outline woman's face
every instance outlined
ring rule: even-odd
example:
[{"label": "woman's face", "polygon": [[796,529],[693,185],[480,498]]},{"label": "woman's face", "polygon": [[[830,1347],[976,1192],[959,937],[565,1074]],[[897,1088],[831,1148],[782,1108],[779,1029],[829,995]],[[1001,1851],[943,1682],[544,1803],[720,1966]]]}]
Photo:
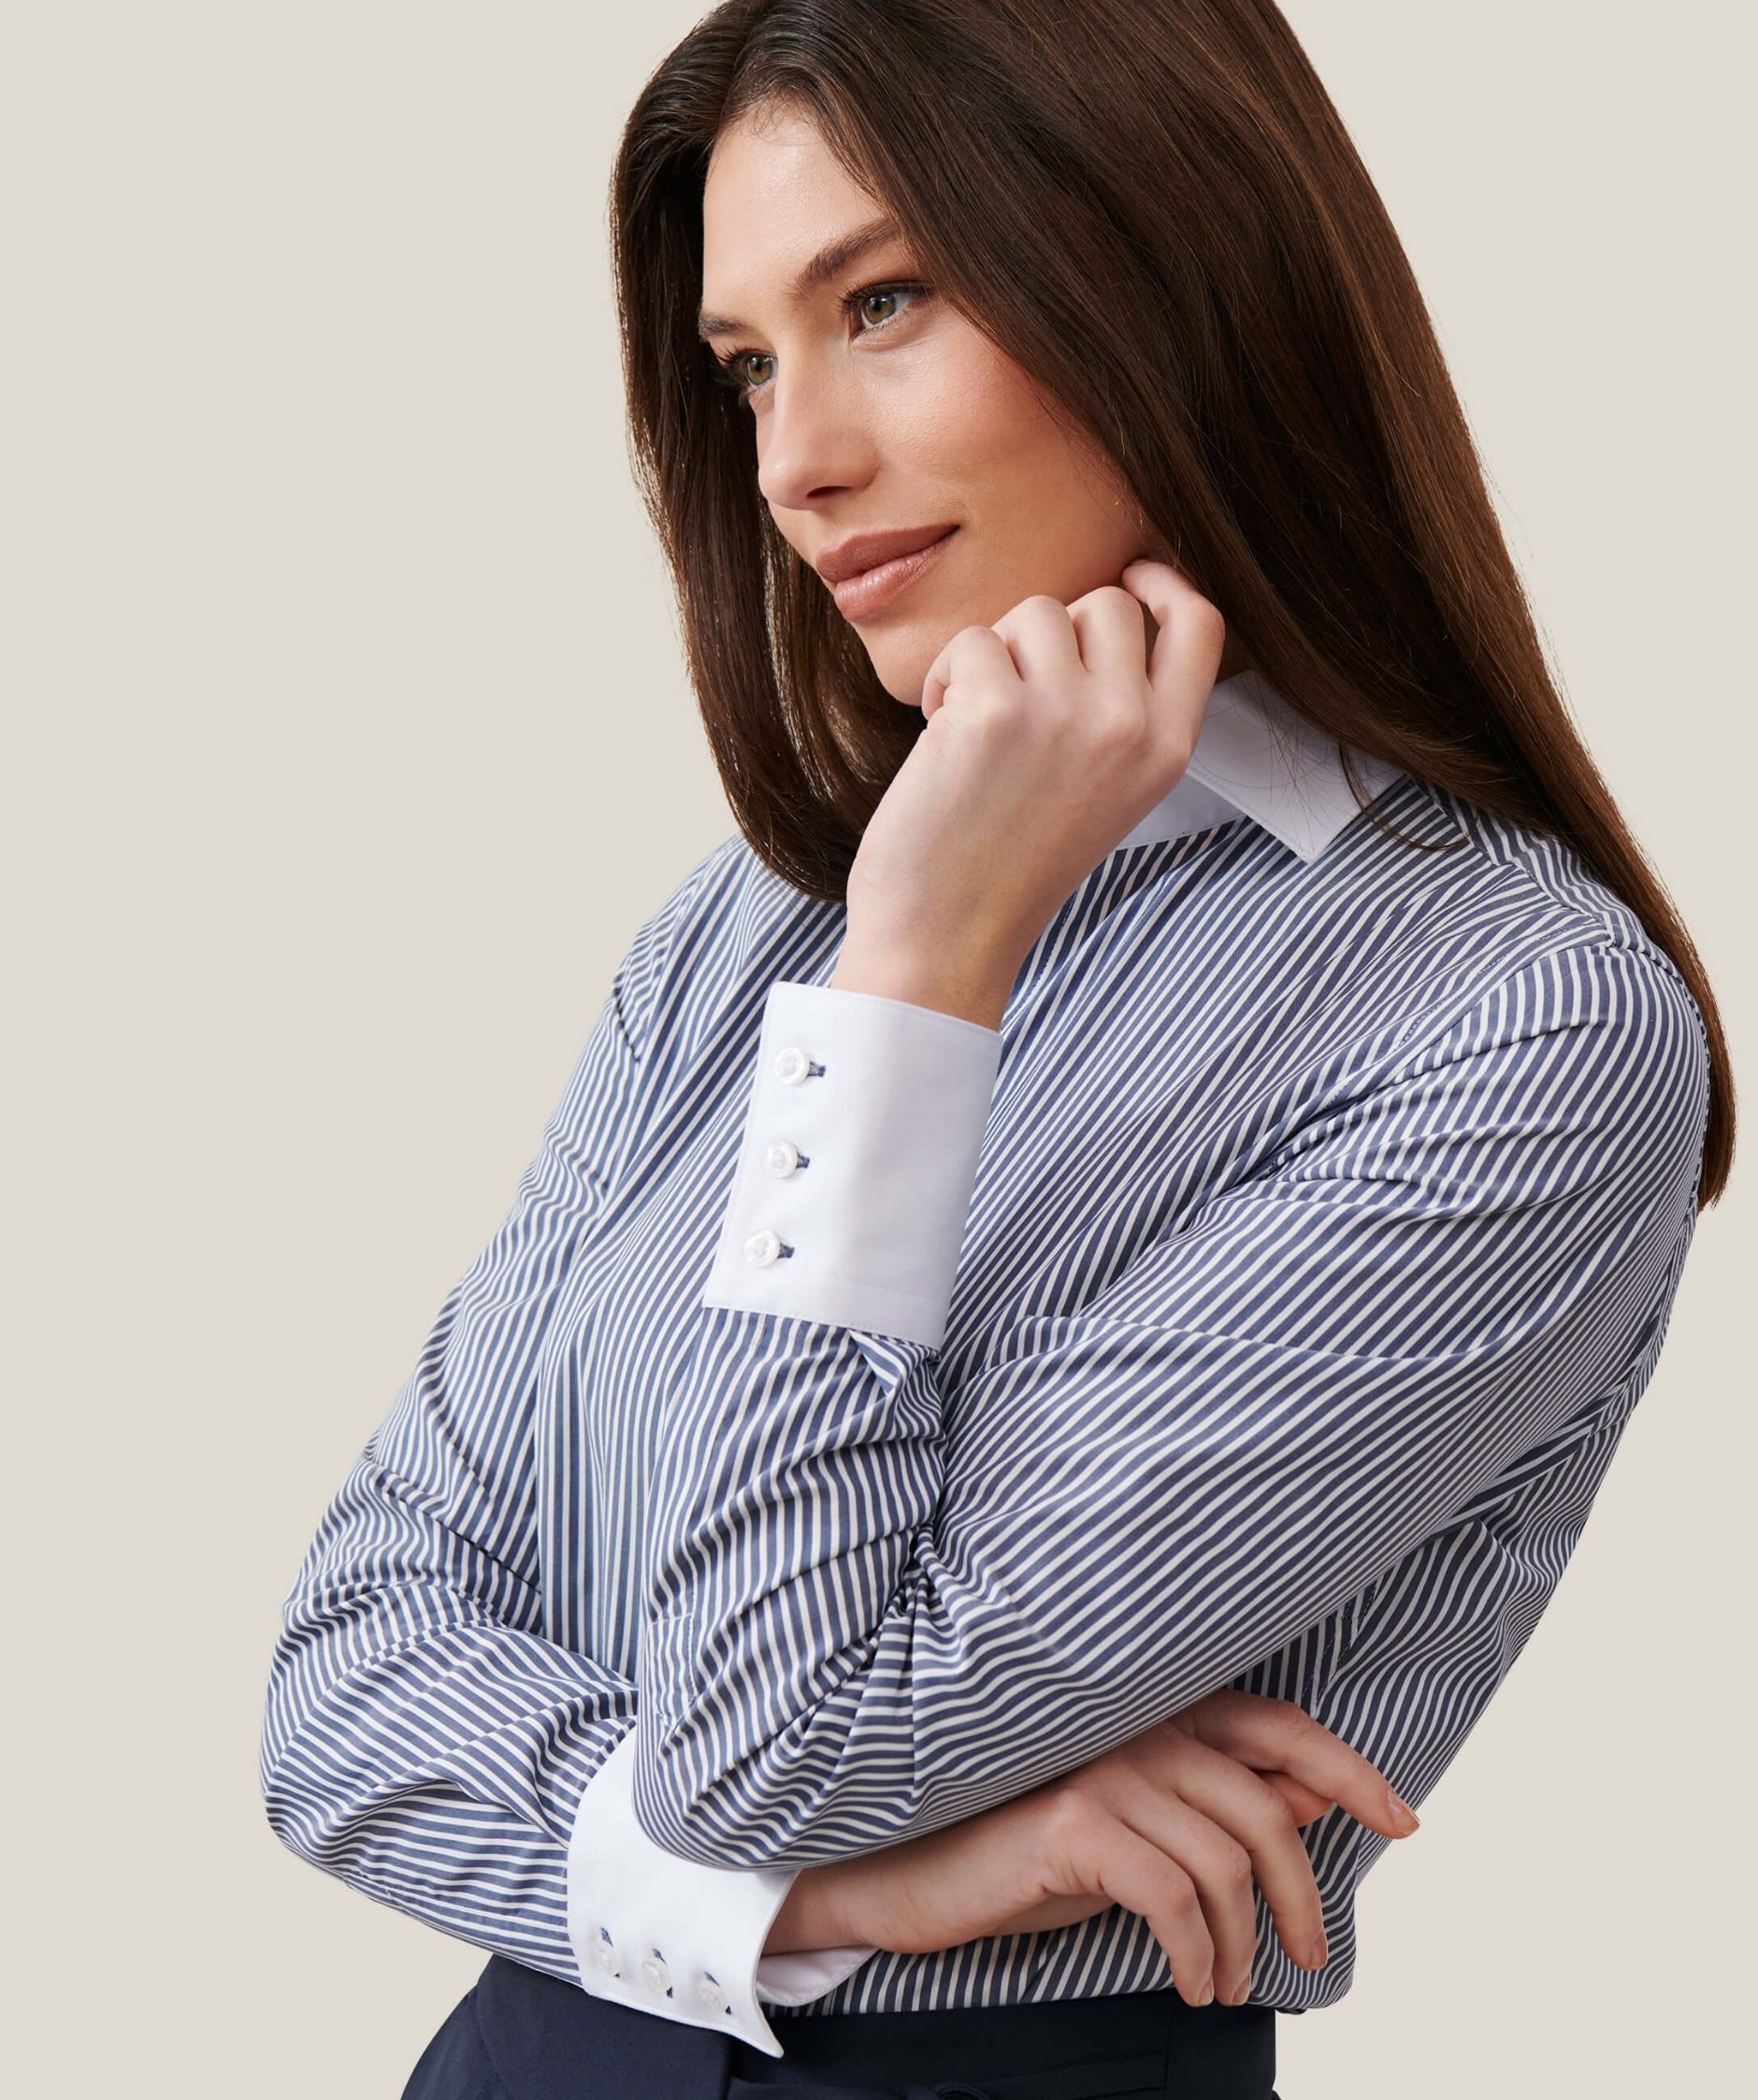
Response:
[{"label": "woman's face", "polygon": [[797,281],[820,252],[885,216],[882,205],[843,171],[808,118],[773,111],[723,130],[712,155],[703,201],[703,335],[718,357],[732,356],[755,428],[758,485],[783,537],[813,567],[850,536],[956,526],[910,584],[884,604],[845,607],[885,688],[901,701],[919,706],[924,677],[946,640],[966,625],[992,625],[1024,597],[1045,592],[1066,603],[1118,576],[1137,555],[1163,556],[1103,453],[1059,424],[1001,349],[936,294],[904,288],[917,268],[902,237],[889,234],[802,287]]}]

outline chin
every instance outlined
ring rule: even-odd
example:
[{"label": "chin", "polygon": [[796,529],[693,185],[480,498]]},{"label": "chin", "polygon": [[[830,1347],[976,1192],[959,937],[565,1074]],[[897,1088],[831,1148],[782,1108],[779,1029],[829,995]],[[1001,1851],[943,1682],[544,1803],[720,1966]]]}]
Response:
[{"label": "chin", "polygon": [[901,649],[868,644],[868,656],[879,682],[891,698],[904,705],[920,706],[923,684],[937,650],[906,652]]}]

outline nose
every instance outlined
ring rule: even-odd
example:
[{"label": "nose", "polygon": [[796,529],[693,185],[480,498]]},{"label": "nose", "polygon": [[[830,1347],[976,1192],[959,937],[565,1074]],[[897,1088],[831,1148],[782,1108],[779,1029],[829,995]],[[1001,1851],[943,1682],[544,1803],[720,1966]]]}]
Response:
[{"label": "nose", "polygon": [[757,437],[759,491],[771,508],[802,511],[830,496],[863,487],[874,470],[874,446],[856,390],[821,376],[795,371],[777,373],[771,383],[775,390],[760,417]]}]

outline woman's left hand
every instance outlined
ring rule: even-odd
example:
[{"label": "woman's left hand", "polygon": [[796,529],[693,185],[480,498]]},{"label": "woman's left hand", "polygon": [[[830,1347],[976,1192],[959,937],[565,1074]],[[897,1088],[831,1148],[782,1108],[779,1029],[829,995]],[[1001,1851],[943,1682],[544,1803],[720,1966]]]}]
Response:
[{"label": "woman's left hand", "polygon": [[954,980],[1008,989],[1028,952],[1074,889],[1179,780],[1194,748],[1226,641],[1223,616],[1174,566],[1142,559],[1124,568],[1121,584],[1097,588],[1067,606],[1044,594],[1023,599],[992,626],[970,626],[951,637],[925,678],[922,703],[927,726],[870,819],[847,882],[848,950],[896,962],[917,958]]},{"label": "woman's left hand", "polygon": [[981,1937],[1059,1929],[1118,1905],[1146,1919],[1174,1971],[1176,1988],[1194,2006],[1209,1976],[1224,2002],[1238,2002],[1255,1962],[1260,1891],[1284,1950],[1296,1964],[1317,1969],[1327,1960],[1321,1891],[1299,1827],[1337,1805],[1378,1834],[1398,1838],[1417,1827],[1414,1816],[1399,1817],[1385,1776],[1365,1757],[1292,1702],[1222,1687],[1063,1776],[963,1820],[883,1848],[803,1871],[775,1923],[774,1951],[807,1946],[867,1945],[901,1952],[939,1951]]}]

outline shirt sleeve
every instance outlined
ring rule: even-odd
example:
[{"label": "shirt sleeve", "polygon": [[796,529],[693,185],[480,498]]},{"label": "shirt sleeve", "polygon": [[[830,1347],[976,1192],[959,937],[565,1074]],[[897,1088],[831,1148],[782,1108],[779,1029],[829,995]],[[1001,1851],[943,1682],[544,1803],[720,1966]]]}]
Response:
[{"label": "shirt sleeve", "polygon": [[612,993],[504,1221],[444,1302],[410,1377],[328,1506],[284,1604],[271,1670],[262,1746],[262,1783],[269,1824],[291,1849],[365,1893],[461,1938],[577,1981],[566,1927],[563,1862],[573,1805],[590,1774],[634,1719],[635,1688],[624,1677],[540,1633],[532,1408],[543,1343],[582,1241],[589,1234],[614,1164],[619,1107],[631,1083],[634,1058]]},{"label": "shirt sleeve", "polygon": [[757,1061],[734,1180],[702,1304],[801,1316],[940,1345],[1000,1059],[1000,1032],[939,1010],[851,989],[782,980],[769,987],[760,1028]]},{"label": "shirt sleeve", "polygon": [[[1653,954],[1593,933],[1414,1021],[1373,1078],[1201,1196],[1113,1271],[983,1337],[960,1372],[955,1431],[938,1373],[953,1192],[982,1133],[981,1063],[971,1045],[926,1025],[888,1065],[858,1052],[846,1014],[777,985],[760,1047],[751,1121],[700,1324],[672,1385],[654,1505],[631,1800],[641,1828],[677,1857],[728,1866],[801,1866],[949,1825],[1080,1765],[1247,1671],[1334,1611],[1551,1433],[1613,1405],[1693,1221],[1709,1084],[1704,1026],[1683,981]],[[763,1178],[771,1149],[810,1157],[803,1182]],[[934,1043],[952,1054],[957,1118],[936,1096]],[[873,1184],[838,1162],[844,1139]]]},{"label": "shirt sleeve", "polygon": [[[762,1941],[794,1873],[730,1873],[673,1860],[662,1904],[615,1877],[633,1863],[609,1850],[569,1884],[569,1852],[588,1783],[632,1746],[639,1699],[632,1680],[541,1634],[533,1410],[543,1353],[627,1145],[644,1021],[673,936],[713,860],[710,856],[637,934],[505,1219],[444,1302],[410,1377],[328,1506],[283,1606],[261,1735],[261,1780],[269,1824],[292,1850],[363,1892],[470,1943],[594,1990],[607,1980],[598,1949],[614,1943],[648,2012],[730,2031],[774,2056],[783,2051],[755,2003],[759,1983],[781,2004],[814,1997],[873,1949],[759,1959]],[[642,1979],[646,1925],[672,1965],[660,1990]],[[708,2003],[719,1974],[732,1986]]]},{"label": "shirt sleeve", "polygon": [[762,1955],[762,1945],[799,1870],[728,1869],[681,1859],[653,1843],[634,1816],[630,1791],[639,1722],[602,1762],[582,1797],[570,1841],[569,1882],[570,1931],[587,1992],[625,2006],[717,2027],[778,2058],[785,2053],[757,2000],[795,2007],[824,1994],[878,1950],[866,1945]]}]

